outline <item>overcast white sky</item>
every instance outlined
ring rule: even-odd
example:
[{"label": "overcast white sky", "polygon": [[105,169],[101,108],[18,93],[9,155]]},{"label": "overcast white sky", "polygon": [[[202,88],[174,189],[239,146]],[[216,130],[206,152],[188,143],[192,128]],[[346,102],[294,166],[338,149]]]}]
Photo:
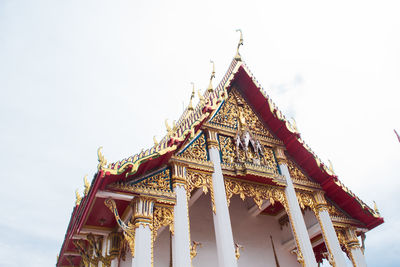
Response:
[{"label": "overcast white sky", "polygon": [[245,43],[241,50],[242,57],[267,92],[286,115],[295,117],[303,138],[324,161],[331,160],[340,179],[369,205],[375,199],[386,222],[367,234],[366,255],[369,266],[397,266],[400,259],[400,216],[398,207],[400,191],[399,171],[400,145],[393,132],[394,127],[400,132],[400,74],[400,27],[399,4],[394,1],[187,1],[32,1],[0,0],[0,160],[1,164],[0,215],[0,266],[54,266],[75,200],[75,188],[82,188],[84,174],[95,175],[97,163],[96,149],[102,145],[105,156],[111,162],[127,157],[152,144],[152,135],[161,138],[165,133],[164,118],[177,119],[182,111],[183,102],[187,105],[193,81],[199,89],[206,90],[211,69],[209,59],[215,60],[217,81],[224,75],[234,54],[238,39],[237,28],[243,29]]}]

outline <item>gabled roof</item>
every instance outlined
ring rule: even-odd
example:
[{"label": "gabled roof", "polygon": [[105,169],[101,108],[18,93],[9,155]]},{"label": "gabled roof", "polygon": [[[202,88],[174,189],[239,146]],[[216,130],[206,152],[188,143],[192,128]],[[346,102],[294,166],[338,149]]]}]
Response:
[{"label": "gabled roof", "polygon": [[88,194],[84,197],[79,205],[74,208],[60,254],[62,257],[74,235],[79,232],[87,218],[89,212],[94,204],[97,192],[104,189],[108,185],[117,181],[125,181],[128,176],[133,177],[142,175],[149,171],[166,164],[173,154],[179,151],[185,143],[199,131],[201,126],[214,115],[227,97],[229,88],[234,84],[240,87],[246,100],[259,117],[268,127],[284,144],[289,154],[296,162],[312,179],[320,184],[327,196],[343,210],[364,224],[366,228],[371,229],[383,223],[383,218],[361,200],[343,184],[335,174],[323,163],[302,139],[300,135],[271,100],[254,77],[244,62],[234,59],[218,86],[211,92],[207,91],[193,111],[185,110],[176,124],[158,144],[128,158],[107,165],[103,155],[98,151],[99,160],[98,171],[93,180]]}]

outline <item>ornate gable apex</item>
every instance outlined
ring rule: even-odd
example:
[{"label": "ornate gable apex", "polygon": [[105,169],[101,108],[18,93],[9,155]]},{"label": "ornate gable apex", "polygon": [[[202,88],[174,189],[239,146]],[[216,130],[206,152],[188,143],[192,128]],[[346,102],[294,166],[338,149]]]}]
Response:
[{"label": "ornate gable apex", "polygon": [[209,122],[220,127],[222,127],[229,131],[237,131],[242,124],[246,124],[249,130],[252,134],[257,135],[264,138],[273,139],[277,140],[270,131],[259,118],[243,97],[240,92],[240,88],[233,86],[228,93],[228,97],[213,116]]}]

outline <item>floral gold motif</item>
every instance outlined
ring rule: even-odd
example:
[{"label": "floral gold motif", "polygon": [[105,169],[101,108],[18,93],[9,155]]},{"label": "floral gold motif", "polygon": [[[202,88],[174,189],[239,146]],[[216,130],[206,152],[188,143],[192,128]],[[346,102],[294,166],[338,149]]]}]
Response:
[{"label": "floral gold motif", "polygon": [[247,182],[240,181],[235,179],[225,178],[225,187],[227,198],[227,202],[229,206],[230,200],[233,195],[239,195],[242,200],[243,200],[247,197],[253,198],[254,201],[260,209],[262,205],[265,200],[269,200],[273,206],[276,201],[281,202],[285,207],[286,203],[286,200],[283,189],[267,185],[256,184]]},{"label": "floral gold motif", "polygon": [[[244,118],[250,130],[254,132],[263,136],[274,137],[265,127],[258,118],[251,108],[246,102],[240,94],[237,89],[233,88],[229,94],[229,96],[224,103],[219,111],[211,121],[211,122],[230,128],[239,129],[239,118],[242,117]],[[240,117],[240,113],[242,114]]]},{"label": "floral gold motif", "polygon": [[174,233],[174,222],[173,207],[154,206],[153,219],[153,237],[155,241],[157,235],[157,231],[162,227],[165,226],[169,226],[170,231],[173,235]]},{"label": "floral gold motif", "polygon": [[159,189],[164,190],[171,191],[171,184],[170,179],[171,181],[170,174],[170,169],[166,169],[152,176],[143,179],[137,182],[131,183],[130,185],[138,186],[142,187],[146,187],[154,189]]},{"label": "floral gold motif", "polygon": [[201,133],[198,137],[198,138],[193,141],[189,146],[179,155],[187,158],[191,158],[204,161],[207,161],[208,158],[206,146],[206,141],[204,133]]},{"label": "floral gold motif", "polygon": [[212,177],[210,173],[191,171],[191,170],[187,172],[187,183],[186,188],[188,196],[188,198],[190,198],[190,194],[193,189],[196,188],[201,188],[206,195],[210,190],[211,199],[212,203],[212,209],[215,214],[217,212],[216,211],[214,199],[214,195],[212,181]]}]

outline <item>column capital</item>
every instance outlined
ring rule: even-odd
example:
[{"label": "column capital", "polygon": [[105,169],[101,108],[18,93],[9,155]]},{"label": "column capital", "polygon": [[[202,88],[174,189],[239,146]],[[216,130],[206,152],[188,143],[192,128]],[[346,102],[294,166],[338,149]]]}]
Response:
[{"label": "column capital", "polygon": [[354,227],[349,227],[345,229],[345,233],[346,239],[345,238],[346,244],[346,246],[350,249],[356,248],[360,248],[360,244],[358,238],[357,239],[356,228]]},{"label": "column capital", "polygon": [[187,176],[186,167],[184,164],[175,162],[172,162],[171,168],[172,170],[172,176],[171,176],[173,188],[174,188],[178,185],[180,185],[185,186],[187,183]]},{"label": "column capital", "polygon": [[142,224],[145,225],[152,225],[153,217],[153,211],[155,200],[155,199],[145,196],[138,196],[133,199],[133,221],[135,226],[137,227]]},{"label": "column capital", "polygon": [[276,159],[279,165],[284,164],[288,165],[287,164],[287,158],[284,152],[284,147],[278,146],[277,145],[274,149]]},{"label": "column capital", "polygon": [[318,191],[314,192],[315,205],[315,209],[314,212],[316,213],[324,210],[328,211],[328,205],[323,191]]},{"label": "column capital", "polygon": [[219,150],[219,144],[218,139],[217,132],[211,130],[207,130],[207,144],[209,149],[211,148],[215,148]]}]

